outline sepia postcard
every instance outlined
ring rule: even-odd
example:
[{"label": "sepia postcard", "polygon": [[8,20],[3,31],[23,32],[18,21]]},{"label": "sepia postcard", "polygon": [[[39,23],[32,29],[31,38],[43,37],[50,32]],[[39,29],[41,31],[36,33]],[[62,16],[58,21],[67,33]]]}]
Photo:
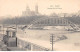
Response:
[{"label": "sepia postcard", "polygon": [[80,0],[0,0],[0,51],[80,51]]}]

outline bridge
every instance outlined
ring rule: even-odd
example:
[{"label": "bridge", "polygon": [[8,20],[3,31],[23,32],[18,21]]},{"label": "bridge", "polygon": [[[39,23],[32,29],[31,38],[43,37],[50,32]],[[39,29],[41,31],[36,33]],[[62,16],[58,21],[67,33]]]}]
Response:
[{"label": "bridge", "polygon": [[[22,28],[27,28],[25,27],[30,28],[34,26],[36,27],[47,26],[65,26],[65,27],[69,29],[67,29],[68,31],[71,27],[74,31],[80,31],[80,28],[74,23],[63,17],[59,18],[61,17],[43,17],[39,18],[35,20],[34,20],[27,26],[26,26]],[[67,26],[68,27],[66,27],[66,26]]]}]

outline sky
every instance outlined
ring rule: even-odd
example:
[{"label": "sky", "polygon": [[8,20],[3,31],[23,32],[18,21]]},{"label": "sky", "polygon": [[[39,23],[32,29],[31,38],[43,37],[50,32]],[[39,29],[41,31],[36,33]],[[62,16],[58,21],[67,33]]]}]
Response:
[{"label": "sky", "polygon": [[[48,15],[54,12],[57,13],[74,13],[80,10],[80,6],[79,8],[80,4],[80,0],[0,0],[0,16],[20,16],[22,13],[22,11],[25,11],[27,6],[30,6],[28,7],[32,10],[35,10],[35,5],[38,5],[39,9],[38,7],[39,10],[39,13]],[[56,8],[58,9],[55,9]],[[59,9],[60,8],[62,9]]]}]

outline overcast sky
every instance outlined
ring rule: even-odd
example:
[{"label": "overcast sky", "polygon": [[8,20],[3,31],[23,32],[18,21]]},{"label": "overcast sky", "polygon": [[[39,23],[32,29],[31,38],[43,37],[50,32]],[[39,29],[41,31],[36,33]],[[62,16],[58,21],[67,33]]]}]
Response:
[{"label": "overcast sky", "polygon": [[[65,13],[69,13],[78,12],[76,11],[80,10],[80,0],[0,0],[0,16],[17,16],[22,14],[23,13],[21,12],[26,10],[26,6],[29,6],[31,10],[34,10],[35,9],[35,5],[38,4],[39,10],[40,13],[45,14],[49,14],[54,12],[57,13],[62,13],[60,12]],[[63,8],[61,9],[48,9],[52,7],[53,8],[59,7],[57,8]]]}]

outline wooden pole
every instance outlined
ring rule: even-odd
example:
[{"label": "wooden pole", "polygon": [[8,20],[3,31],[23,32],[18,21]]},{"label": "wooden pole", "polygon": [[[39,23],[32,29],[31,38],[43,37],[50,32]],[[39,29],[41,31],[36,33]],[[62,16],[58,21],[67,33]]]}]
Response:
[{"label": "wooden pole", "polygon": [[50,39],[50,40],[52,47],[52,52],[53,50],[53,34],[51,34]]},{"label": "wooden pole", "polygon": [[52,52],[53,50],[53,33],[52,35]]}]

